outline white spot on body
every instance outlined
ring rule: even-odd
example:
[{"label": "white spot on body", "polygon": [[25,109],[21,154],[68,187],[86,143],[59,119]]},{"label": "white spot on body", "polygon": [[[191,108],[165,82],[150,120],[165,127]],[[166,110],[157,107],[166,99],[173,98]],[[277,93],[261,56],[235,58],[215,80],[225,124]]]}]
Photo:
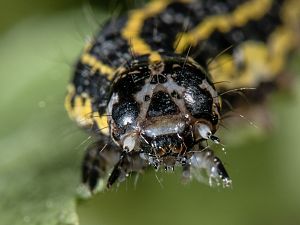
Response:
[{"label": "white spot on body", "polygon": [[207,125],[203,124],[198,124],[197,126],[200,136],[205,139],[209,139],[211,137],[212,133],[210,129]]},{"label": "white spot on body", "polygon": [[128,151],[132,151],[134,148],[136,144],[136,136],[134,135],[131,135],[127,136],[124,140],[123,145],[123,149],[127,149]]},{"label": "white spot on body", "polygon": [[130,124],[134,122],[133,119],[133,117],[129,116],[125,117],[124,117],[122,121],[124,126],[128,124]]},{"label": "white spot on body", "polygon": [[112,115],[112,107],[114,104],[119,102],[119,97],[118,93],[113,93],[112,97],[111,98],[107,107],[107,115]]}]

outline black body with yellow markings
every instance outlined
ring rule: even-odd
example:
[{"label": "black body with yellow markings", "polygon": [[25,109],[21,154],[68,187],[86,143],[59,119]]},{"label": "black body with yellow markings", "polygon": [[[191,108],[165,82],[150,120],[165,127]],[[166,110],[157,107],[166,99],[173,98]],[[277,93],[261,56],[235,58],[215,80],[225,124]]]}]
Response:
[{"label": "black body with yellow markings", "polygon": [[298,46],[299,36],[299,21],[300,7],[296,0],[211,0],[205,1],[195,0],[157,1],[151,2],[143,8],[134,10],[119,18],[110,20],[85,48],[77,64],[72,81],[69,86],[65,104],[70,117],[81,126],[92,130],[99,142],[88,149],[83,165],[83,181],[92,190],[108,177],[107,186],[111,186],[116,180],[120,181],[132,172],[140,172],[150,165],[159,168],[171,169],[180,164],[183,168],[183,177],[188,180],[205,170],[209,177],[209,181],[229,186],[231,181],[221,162],[207,145],[209,139],[218,144],[219,140],[214,134],[218,129],[222,115],[222,107],[220,93],[241,88],[256,87],[266,83],[272,83],[282,73],[289,54]]}]

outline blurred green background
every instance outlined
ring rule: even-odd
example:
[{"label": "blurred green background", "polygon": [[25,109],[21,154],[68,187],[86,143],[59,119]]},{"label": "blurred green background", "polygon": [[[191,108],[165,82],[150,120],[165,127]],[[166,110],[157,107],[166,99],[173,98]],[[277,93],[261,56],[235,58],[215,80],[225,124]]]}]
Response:
[{"label": "blurred green background", "polygon": [[[35,0],[23,1],[18,0],[4,1],[0,0],[0,7],[0,148],[0,225],[28,224],[32,225],[39,224],[80,224],[85,225],[166,224],[179,225],[184,224],[261,225],[300,224],[300,154],[299,143],[300,125],[299,121],[300,105],[300,83],[297,75],[292,90],[288,93],[274,93],[269,103],[274,129],[269,132],[264,132],[242,120],[240,125],[228,130],[222,130],[220,135],[226,144],[226,155],[219,148],[215,151],[224,161],[233,180],[232,189],[212,188],[195,181],[187,185],[182,185],[180,181],[180,173],[170,174],[148,172],[140,177],[135,187],[132,177],[119,186],[98,195],[87,201],[77,201],[74,197],[79,180],[81,159],[85,148],[92,140],[85,141],[88,136],[68,119],[63,106],[65,91],[75,61],[87,37],[93,33],[105,18],[130,5],[125,3],[116,10],[117,0],[111,3],[93,1],[89,3],[81,0],[39,1]],[[300,58],[299,54],[292,59],[288,68],[294,74],[300,73]]]}]

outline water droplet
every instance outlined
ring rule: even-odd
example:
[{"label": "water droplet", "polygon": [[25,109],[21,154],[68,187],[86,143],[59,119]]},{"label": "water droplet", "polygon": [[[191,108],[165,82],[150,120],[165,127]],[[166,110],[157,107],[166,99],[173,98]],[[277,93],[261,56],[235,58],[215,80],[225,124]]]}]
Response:
[{"label": "water droplet", "polygon": [[45,108],[46,106],[46,102],[42,100],[38,102],[38,107],[41,108]]},{"label": "water droplet", "polygon": [[31,220],[29,216],[24,216],[23,220],[24,220],[25,223],[30,223],[30,219]]}]

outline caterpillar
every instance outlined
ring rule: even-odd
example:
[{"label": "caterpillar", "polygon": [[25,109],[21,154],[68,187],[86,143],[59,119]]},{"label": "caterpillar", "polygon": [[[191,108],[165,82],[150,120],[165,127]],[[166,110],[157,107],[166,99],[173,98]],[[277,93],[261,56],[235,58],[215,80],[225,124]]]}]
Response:
[{"label": "caterpillar", "polygon": [[[206,1],[194,0],[154,0],[140,8],[132,10],[124,15],[109,20],[84,48],[76,64],[65,101],[65,107],[71,119],[90,132],[95,138],[95,143],[88,147],[82,165],[82,181],[92,193],[105,183],[108,189],[115,183],[125,180],[127,175],[134,172],[139,173],[150,167],[172,171],[176,167],[182,167],[182,175],[185,180],[191,180],[195,171],[205,171],[210,183],[229,187],[232,181],[223,164],[210,146],[209,142],[220,144],[220,138],[216,135],[223,116],[229,109],[222,102],[224,94],[232,91],[255,88],[246,98],[257,100],[262,99],[265,85],[277,86],[276,80],[284,73],[285,66],[291,53],[299,46],[299,29],[300,7],[297,0],[213,0]],[[227,101],[234,106],[239,101],[232,95]]]}]

